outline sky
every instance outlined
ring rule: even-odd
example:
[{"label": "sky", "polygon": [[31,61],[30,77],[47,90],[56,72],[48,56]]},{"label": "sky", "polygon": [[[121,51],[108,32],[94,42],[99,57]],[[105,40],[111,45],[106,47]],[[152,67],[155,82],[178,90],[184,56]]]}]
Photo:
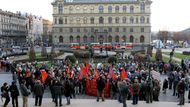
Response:
[{"label": "sky", "polygon": [[[189,7],[190,1],[190,0],[152,0],[153,2],[151,6],[151,26],[152,26],[151,30],[154,31],[164,30],[173,31],[180,31],[190,27],[190,14],[188,10],[190,10],[190,5]],[[7,10],[13,12],[19,11],[24,12],[31,13],[38,16],[42,16],[44,19],[48,19],[52,21],[52,7],[51,2],[55,0],[0,0],[0,9],[5,10]]]}]

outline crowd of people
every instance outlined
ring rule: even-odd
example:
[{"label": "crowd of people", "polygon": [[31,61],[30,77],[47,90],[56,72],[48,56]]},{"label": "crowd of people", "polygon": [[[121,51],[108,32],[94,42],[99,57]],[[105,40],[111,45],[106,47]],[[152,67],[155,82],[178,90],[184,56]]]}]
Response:
[{"label": "crowd of people", "polygon": [[[59,61],[54,62],[53,64],[49,64],[46,62],[39,64],[39,62],[27,63],[10,63],[6,64],[2,61],[1,63],[7,66],[7,72],[11,71],[13,75],[13,81],[11,85],[5,82],[1,88],[1,97],[5,98],[4,107],[6,107],[10,101],[10,94],[12,99],[12,107],[18,107],[18,97],[21,93],[23,100],[23,107],[28,107],[28,96],[32,94],[35,99],[35,106],[40,106],[42,105],[44,90],[49,88],[52,96],[52,102],[54,102],[56,107],[63,105],[62,100],[62,96],[64,95],[66,99],[68,106],[71,102],[70,99],[75,97],[80,94],[87,94],[86,92],[87,88],[86,83],[89,80],[95,80],[97,85],[97,103],[101,97],[103,102],[105,101],[104,94],[106,84],[109,84],[110,88],[109,92],[109,97],[112,99],[116,99],[120,102],[123,103],[123,107],[127,107],[126,100],[132,100],[132,104],[137,105],[139,100],[144,101],[147,103],[151,103],[154,101],[159,101],[160,90],[165,94],[167,94],[167,90],[173,90],[173,96],[177,96],[179,99],[179,105],[185,105],[185,93],[188,89],[188,98],[190,101],[190,78],[189,65],[182,60],[181,64],[176,63],[171,61],[167,63],[161,61],[149,62],[150,61],[144,62],[139,61],[131,56],[124,61],[118,63],[106,64],[98,63],[97,65],[93,63],[77,64],[73,64],[69,61],[65,60]],[[155,78],[154,72],[167,75],[162,84],[159,74]],[[17,87],[16,83],[20,84],[19,88]]]}]

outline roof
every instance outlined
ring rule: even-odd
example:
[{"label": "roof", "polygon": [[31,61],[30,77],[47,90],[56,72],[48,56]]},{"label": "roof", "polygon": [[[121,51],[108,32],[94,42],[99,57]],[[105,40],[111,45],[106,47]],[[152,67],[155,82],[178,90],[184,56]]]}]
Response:
[{"label": "roof", "polygon": [[65,0],[66,3],[120,3],[131,2],[135,2],[139,0]]}]

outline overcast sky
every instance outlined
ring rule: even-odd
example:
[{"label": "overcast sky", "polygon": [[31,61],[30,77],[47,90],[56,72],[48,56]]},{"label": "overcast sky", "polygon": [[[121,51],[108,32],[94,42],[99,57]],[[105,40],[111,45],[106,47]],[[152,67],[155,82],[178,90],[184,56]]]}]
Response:
[{"label": "overcast sky", "polygon": [[[152,31],[166,30],[173,31],[180,31],[190,27],[190,11],[189,13],[190,7],[190,0],[151,0],[153,1],[151,10],[152,16],[151,14],[151,19]],[[18,11],[31,13],[35,15],[41,16],[46,19],[52,20],[52,9],[51,2],[54,0],[0,0],[0,8],[4,10],[8,10],[14,12]]]}]

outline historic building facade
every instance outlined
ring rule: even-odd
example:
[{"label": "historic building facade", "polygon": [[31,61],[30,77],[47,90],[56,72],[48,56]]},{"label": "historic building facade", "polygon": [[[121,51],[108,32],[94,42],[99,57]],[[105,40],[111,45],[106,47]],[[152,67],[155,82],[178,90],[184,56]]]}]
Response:
[{"label": "historic building facade", "polygon": [[19,13],[14,13],[6,11],[4,11],[0,9],[0,39],[1,43],[0,45],[5,47],[13,45],[21,45],[25,44],[26,40],[27,33],[26,26],[26,17],[24,17],[18,12]]},{"label": "historic building facade", "polygon": [[151,11],[151,6],[152,0],[56,0],[52,3],[53,9],[53,40],[54,44],[75,43],[84,43],[101,42],[122,43],[122,42],[129,43],[127,42],[136,43],[150,43],[151,27],[150,19]]},{"label": "historic building facade", "polygon": [[48,20],[43,19],[43,32],[42,39],[43,43],[48,44],[48,45],[52,44],[52,22]]}]

